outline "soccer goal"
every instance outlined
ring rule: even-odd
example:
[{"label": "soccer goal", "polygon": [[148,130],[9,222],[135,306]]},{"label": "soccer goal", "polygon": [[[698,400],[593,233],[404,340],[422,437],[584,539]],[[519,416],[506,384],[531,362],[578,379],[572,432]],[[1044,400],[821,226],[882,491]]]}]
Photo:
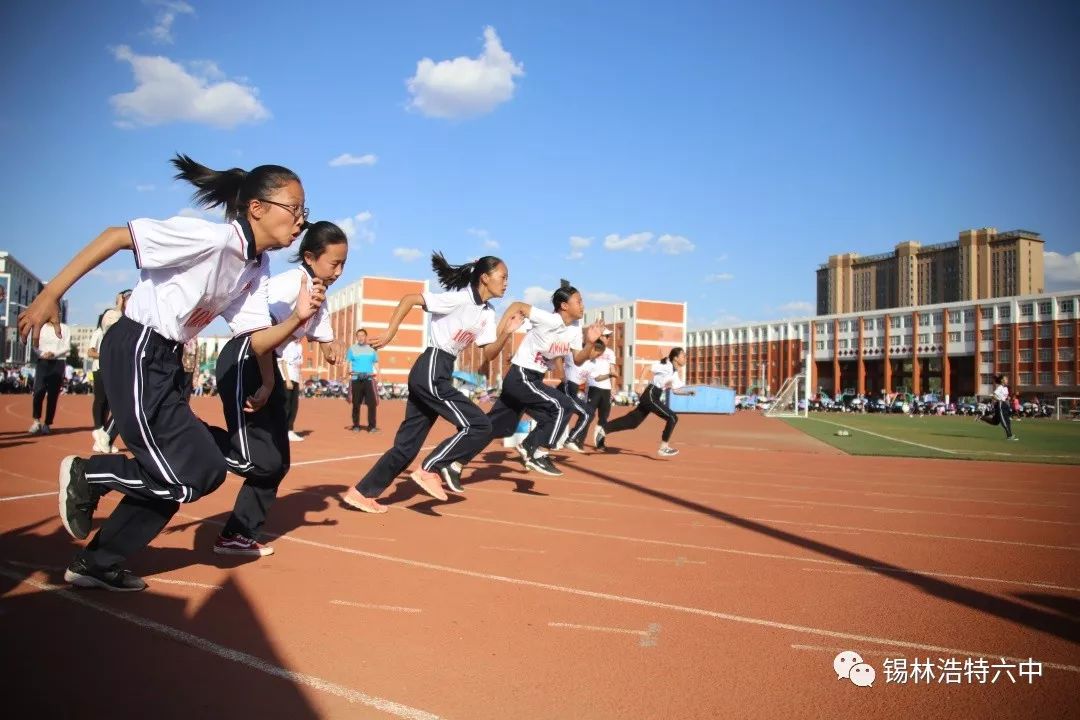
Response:
[{"label": "soccer goal", "polygon": [[766,417],[808,417],[808,404],[806,394],[805,376],[801,374],[786,379],[769,407],[765,412]]},{"label": "soccer goal", "polygon": [[1080,421],[1080,397],[1060,397],[1055,400],[1056,419],[1061,420],[1063,419]]}]

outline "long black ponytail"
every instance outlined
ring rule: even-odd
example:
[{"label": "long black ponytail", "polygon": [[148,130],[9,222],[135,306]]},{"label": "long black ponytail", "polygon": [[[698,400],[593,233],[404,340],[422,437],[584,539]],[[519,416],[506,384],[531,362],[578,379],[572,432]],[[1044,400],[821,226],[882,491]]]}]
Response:
[{"label": "long black ponytail", "polygon": [[675,347],[670,351],[668,355],[660,360],[661,364],[667,364],[669,363],[674,364],[674,360],[680,356],[685,350],[681,347]]},{"label": "long black ponytail", "polygon": [[291,169],[276,165],[261,165],[249,171],[237,168],[221,171],[213,170],[196,162],[186,155],[178,154],[169,161],[178,171],[174,179],[187,181],[196,187],[193,197],[195,203],[205,208],[224,206],[226,220],[236,219],[252,200],[258,200],[291,181],[301,182],[299,178]]},{"label": "long black ponytail", "polygon": [[503,261],[495,256],[484,256],[472,262],[459,265],[451,265],[440,251],[434,251],[431,258],[431,266],[436,275],[441,286],[448,290],[458,290],[468,286],[475,289],[479,286],[480,277],[484,274],[493,272]]}]

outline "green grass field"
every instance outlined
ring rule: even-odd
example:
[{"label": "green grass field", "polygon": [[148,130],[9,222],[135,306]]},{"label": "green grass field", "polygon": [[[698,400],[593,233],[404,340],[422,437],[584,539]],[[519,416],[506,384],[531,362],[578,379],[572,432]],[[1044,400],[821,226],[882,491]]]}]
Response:
[{"label": "green grass field", "polygon": [[[1013,420],[1013,430],[1019,442],[1007,442],[1000,427],[991,426],[968,417],[910,417],[902,415],[811,413],[809,418],[787,418],[785,422],[822,441],[852,455],[862,455],[962,459],[1065,464],[1080,464],[1080,423],[1045,419]],[[845,428],[851,433],[849,437],[839,437],[834,433]]]}]

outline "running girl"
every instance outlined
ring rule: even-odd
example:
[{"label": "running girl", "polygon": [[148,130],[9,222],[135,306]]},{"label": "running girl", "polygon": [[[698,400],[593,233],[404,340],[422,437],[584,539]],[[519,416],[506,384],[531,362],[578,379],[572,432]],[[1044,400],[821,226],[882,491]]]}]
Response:
[{"label": "running girl", "polygon": [[491,428],[489,420],[476,405],[452,385],[451,378],[457,355],[473,343],[482,348],[485,364],[496,357],[523,319],[508,310],[496,327],[495,313],[488,301],[503,296],[507,288],[508,272],[506,265],[497,257],[485,256],[474,262],[451,266],[440,252],[432,254],[432,269],[447,292],[406,295],[399,303],[384,334],[371,340],[371,346],[377,350],[390,343],[406,315],[416,306],[430,313],[429,346],[413,365],[408,378],[408,395],[405,418],[395,436],[394,445],[344,497],[344,502],[351,507],[368,513],[384,513],[387,509],[375,500],[416,457],[436,420],[440,416],[454,424],[459,432],[438,445],[409,477],[425,492],[440,501],[448,498],[441,486],[443,479],[454,492],[462,492],[459,476],[450,470],[452,464],[477,452],[487,444]]},{"label": "running girl", "polygon": [[607,432],[600,431],[601,442],[605,435],[638,427],[649,414],[654,414],[666,421],[658,454],[665,457],[675,456],[680,451],[668,445],[678,420],[677,416],[664,401],[663,392],[670,389],[672,393],[680,395],[695,395],[695,390],[684,388],[684,383],[677,371],[686,365],[686,355],[683,348],[677,347],[670,351],[669,355],[651,366],[652,380],[641,394],[638,405],[635,409],[608,424]]},{"label": "running girl", "polygon": [[[206,207],[225,206],[226,224],[179,216],[165,221],[138,219],[106,230],[70,261],[19,317],[19,332],[37,339],[42,331],[56,336],[59,326],[59,299],[79,279],[120,250],[132,250],[141,275],[121,318],[104,337],[100,351],[104,385],[118,431],[134,458],[118,454],[63,458],[59,474],[60,518],[66,530],[78,540],[88,537],[97,500],[108,490],[117,490],[125,496],[85,549],[79,552],[65,573],[65,580],[75,585],[121,591],[143,590],[147,583],[119,566],[158,534],[183,502],[190,503],[217,488],[225,478],[226,463],[210,431],[182,399],[180,352],[184,343],[220,315],[237,334],[248,333],[255,353],[266,355],[313,315],[323,301],[323,287],[317,281],[301,289],[295,312],[281,323],[271,328],[266,295],[269,260],[264,251],[289,246],[300,232],[307,213],[300,178],[282,166],[266,165],[250,170],[213,171],[180,154],[172,160],[180,178],[196,186],[195,200]],[[265,382],[248,401],[248,410],[263,407],[272,388]]]},{"label": "running girl", "polygon": [[[252,336],[242,335],[231,339],[220,352],[216,368],[216,376],[228,432],[215,428],[214,433],[230,470],[245,478],[232,512],[214,546],[214,553],[258,557],[272,554],[274,550],[256,539],[276,498],[277,489],[290,468],[289,401],[277,361],[268,371],[254,349]],[[308,283],[329,287],[342,273],[348,254],[348,241],[344,232],[332,222],[320,221],[308,226],[293,261],[301,264],[271,278],[268,285],[269,313],[274,324],[285,322],[294,312],[303,286]],[[278,357],[289,343],[304,337],[320,342],[326,361],[335,365],[336,357],[332,344],[334,336],[325,304],[306,322],[295,328],[273,352]],[[245,412],[242,401],[266,383],[267,372],[272,389],[267,405],[253,412]]]}]

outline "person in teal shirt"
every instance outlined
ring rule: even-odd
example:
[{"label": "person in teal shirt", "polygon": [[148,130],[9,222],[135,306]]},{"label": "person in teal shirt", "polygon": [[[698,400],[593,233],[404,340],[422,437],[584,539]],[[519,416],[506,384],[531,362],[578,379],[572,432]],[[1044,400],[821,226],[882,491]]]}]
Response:
[{"label": "person in teal shirt", "polygon": [[377,432],[376,419],[376,410],[378,403],[378,360],[376,351],[367,342],[367,331],[361,328],[356,331],[354,344],[349,347],[346,356],[346,360],[350,367],[351,377],[352,431],[357,432],[361,430],[359,423],[360,404],[367,404],[367,432]]}]

